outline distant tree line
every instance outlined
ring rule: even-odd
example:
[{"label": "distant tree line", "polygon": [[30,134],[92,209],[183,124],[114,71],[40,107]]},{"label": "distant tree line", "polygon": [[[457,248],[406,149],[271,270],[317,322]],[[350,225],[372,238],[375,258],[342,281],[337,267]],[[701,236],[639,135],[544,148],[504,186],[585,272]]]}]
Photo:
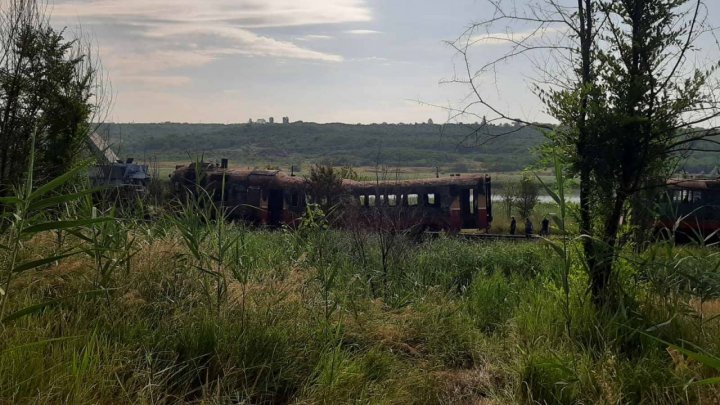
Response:
[{"label": "distant tree line", "polygon": [[[511,130],[513,135],[474,145],[473,133],[481,124],[416,125],[412,124],[376,124],[370,125],[295,123],[288,125],[198,124],[162,123],[158,124],[107,124],[102,126],[101,133],[109,136],[121,154],[138,158],[157,156],[162,161],[183,161],[200,153],[213,158],[227,157],[236,165],[259,165],[270,164],[287,166],[292,163],[325,164],[336,166],[374,166],[379,156],[383,163],[395,167],[401,166],[440,167],[452,172],[490,171],[495,172],[520,171],[537,162],[540,156],[535,152],[545,141],[544,134],[532,127],[521,128],[505,125],[488,124],[482,128],[483,133],[493,136]],[[719,163],[717,157],[708,153],[698,152],[691,155],[684,164],[691,172],[710,171]]]}]

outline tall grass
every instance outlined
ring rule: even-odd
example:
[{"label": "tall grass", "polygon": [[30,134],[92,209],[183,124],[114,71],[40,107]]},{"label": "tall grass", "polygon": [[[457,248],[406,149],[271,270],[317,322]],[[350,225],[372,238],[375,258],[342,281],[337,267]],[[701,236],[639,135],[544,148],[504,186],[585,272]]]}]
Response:
[{"label": "tall grass", "polygon": [[[633,305],[618,315],[598,314],[586,297],[586,275],[575,253],[576,241],[560,237],[545,243],[472,242],[443,237],[422,242],[399,236],[393,258],[383,263],[380,245],[370,233],[361,244],[353,233],[330,229],[321,212],[312,206],[299,228],[270,231],[230,223],[203,198],[184,202],[174,213],[153,223],[129,220],[109,222],[82,205],[61,223],[68,232],[60,251],[49,216],[26,208],[51,203],[32,193],[48,188],[34,186],[3,202],[8,208],[2,246],[3,271],[38,264],[11,275],[3,290],[6,315],[0,334],[0,402],[81,403],[665,403],[710,403],[720,395],[712,362],[720,351],[718,257],[709,248],[656,245],[642,253],[624,252],[620,267]],[[373,288],[379,272],[386,271],[387,280]]]}]

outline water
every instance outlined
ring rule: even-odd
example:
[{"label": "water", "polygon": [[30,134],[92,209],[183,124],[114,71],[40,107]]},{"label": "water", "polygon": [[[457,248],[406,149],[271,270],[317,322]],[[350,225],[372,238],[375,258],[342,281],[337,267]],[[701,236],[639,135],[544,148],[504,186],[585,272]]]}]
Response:
[{"label": "water", "polygon": [[[554,203],[554,200],[548,195],[540,195],[537,200],[541,203]],[[579,195],[566,195],[565,197],[567,202],[572,203],[579,203]],[[495,203],[500,203],[504,200],[502,195],[493,195],[491,200]]]}]

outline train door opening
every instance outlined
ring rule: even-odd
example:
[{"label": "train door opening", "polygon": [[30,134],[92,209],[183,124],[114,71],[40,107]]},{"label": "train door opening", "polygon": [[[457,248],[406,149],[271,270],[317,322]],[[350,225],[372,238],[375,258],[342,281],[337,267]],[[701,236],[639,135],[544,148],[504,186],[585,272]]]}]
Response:
[{"label": "train door opening", "polygon": [[284,201],[284,194],[282,190],[270,190],[268,198],[268,220],[270,226],[278,226],[282,223],[283,219]]},{"label": "train door opening", "polygon": [[477,219],[475,213],[476,212],[475,205],[475,197],[473,189],[460,189],[460,209],[463,224],[462,225],[463,228],[477,228]]}]

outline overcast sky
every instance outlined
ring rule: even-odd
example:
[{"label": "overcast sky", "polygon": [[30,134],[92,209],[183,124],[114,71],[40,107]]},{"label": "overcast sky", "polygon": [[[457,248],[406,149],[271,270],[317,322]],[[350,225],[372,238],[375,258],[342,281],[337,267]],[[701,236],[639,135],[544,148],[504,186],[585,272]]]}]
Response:
[{"label": "overcast sky", "polygon": [[[109,120],[117,122],[245,122],[249,119],[289,116],[291,120],[356,123],[391,122],[445,121],[449,115],[442,109],[420,104],[461,105],[468,89],[459,86],[441,85],[440,81],[451,77],[460,60],[443,41],[456,38],[470,23],[489,17],[485,0],[58,0],[52,10],[54,24],[81,27],[99,46],[103,65],[112,83],[114,102]],[[521,71],[509,66],[499,73],[503,91],[505,106],[527,119],[546,120],[541,107],[527,89],[528,80]],[[476,50],[481,55],[497,52],[497,44],[489,41]]]}]

